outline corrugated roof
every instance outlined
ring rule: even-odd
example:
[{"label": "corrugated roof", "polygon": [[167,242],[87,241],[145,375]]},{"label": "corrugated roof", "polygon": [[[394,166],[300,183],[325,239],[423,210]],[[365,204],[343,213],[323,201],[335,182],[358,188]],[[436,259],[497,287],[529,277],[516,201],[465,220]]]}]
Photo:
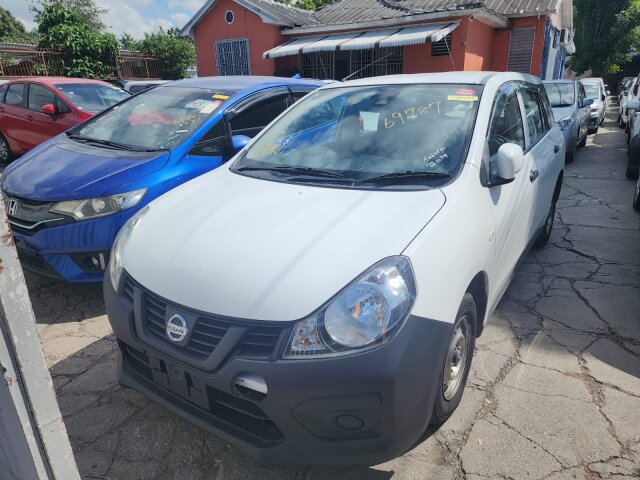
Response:
[{"label": "corrugated roof", "polygon": [[303,26],[317,24],[315,17],[315,12],[301,9],[288,5],[270,0],[242,0],[237,2],[241,4],[246,3],[252,5],[261,11],[277,20],[280,25],[287,26]]},{"label": "corrugated roof", "polygon": [[323,8],[315,13],[315,18],[320,25],[327,25],[357,23],[415,15],[447,11],[465,10],[479,8],[484,8],[492,12],[505,17],[527,15],[534,15],[555,10],[559,0],[481,0],[471,1],[449,0],[340,0]]}]

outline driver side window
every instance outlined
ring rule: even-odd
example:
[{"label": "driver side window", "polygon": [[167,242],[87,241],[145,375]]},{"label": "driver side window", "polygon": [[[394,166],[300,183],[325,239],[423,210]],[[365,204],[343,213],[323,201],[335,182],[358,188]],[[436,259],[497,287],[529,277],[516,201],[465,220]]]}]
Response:
[{"label": "driver side window", "polygon": [[525,147],[525,140],[524,127],[518,98],[515,92],[499,94],[494,106],[488,139],[489,151],[489,155],[493,158],[497,153],[500,147],[506,143],[513,143],[521,146],[524,151]]}]

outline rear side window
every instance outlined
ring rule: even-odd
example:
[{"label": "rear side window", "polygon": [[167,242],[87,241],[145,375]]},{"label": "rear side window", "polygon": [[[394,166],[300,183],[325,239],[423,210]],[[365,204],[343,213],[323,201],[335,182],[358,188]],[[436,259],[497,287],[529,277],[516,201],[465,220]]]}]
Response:
[{"label": "rear side window", "polygon": [[518,98],[515,93],[499,95],[495,105],[488,138],[489,152],[491,157],[497,154],[500,147],[506,143],[513,143],[521,146],[524,151],[525,147],[524,140],[525,136],[523,122]]},{"label": "rear side window", "polygon": [[231,122],[231,127],[234,135],[245,135],[251,137],[256,135],[287,108],[286,100],[288,95],[281,95],[264,100],[250,106],[245,110],[237,115]]},{"label": "rear side window", "polygon": [[24,98],[24,88],[25,84],[21,83],[17,84],[12,84],[8,87],[5,99],[5,103],[8,105],[22,107]]},{"label": "rear side window", "polygon": [[536,144],[544,135],[549,128],[540,92],[536,87],[524,87],[521,91],[525,112],[526,119],[528,128],[529,146]]},{"label": "rear side window", "polygon": [[32,83],[29,87],[28,100],[28,108],[35,111],[42,112],[42,106],[47,104],[56,105],[56,96],[52,91],[45,87],[41,85]]}]

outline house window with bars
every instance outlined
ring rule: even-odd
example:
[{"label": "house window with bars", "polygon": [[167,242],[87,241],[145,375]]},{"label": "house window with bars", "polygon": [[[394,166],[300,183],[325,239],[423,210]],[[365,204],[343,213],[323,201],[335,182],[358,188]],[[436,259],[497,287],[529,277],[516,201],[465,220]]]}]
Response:
[{"label": "house window with bars", "polygon": [[432,43],[431,47],[431,55],[435,57],[436,56],[447,56],[450,54],[452,42],[452,33],[446,35],[442,40]]},{"label": "house window with bars", "polygon": [[403,65],[403,47],[392,47],[390,48],[381,48],[362,50],[355,50],[350,52],[350,66],[349,79],[363,78],[377,76],[398,74],[402,73]]},{"label": "house window with bars", "polygon": [[233,39],[231,40],[220,40],[215,42],[216,60],[217,74],[221,76],[232,75],[250,75],[249,52],[248,39]]},{"label": "house window with bars", "polygon": [[328,79],[334,79],[335,53],[332,51],[315,52],[301,55],[300,64],[301,62],[301,74],[303,78]]}]

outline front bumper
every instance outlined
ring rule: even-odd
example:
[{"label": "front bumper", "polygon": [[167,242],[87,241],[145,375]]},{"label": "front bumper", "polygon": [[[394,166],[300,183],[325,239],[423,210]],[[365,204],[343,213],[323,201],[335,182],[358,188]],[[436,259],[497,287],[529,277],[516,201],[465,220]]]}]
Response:
[{"label": "front bumper", "polygon": [[[105,217],[44,228],[34,232],[12,225],[12,231],[23,268],[45,276],[62,279],[71,282],[102,282],[104,275],[104,268],[108,262],[108,256],[113,242],[119,230],[138,208],[134,208],[121,213]],[[103,260],[92,269],[83,261],[86,257],[95,257]]]},{"label": "front bumper", "polygon": [[[108,316],[119,343],[118,379],[121,384],[135,389],[181,416],[239,448],[261,463],[282,463],[308,465],[376,464],[403,454],[418,440],[428,426],[452,324],[411,316],[389,342],[366,352],[341,357],[306,360],[282,360],[280,354],[288,339],[291,327],[291,322],[276,322],[282,330],[272,356],[260,359],[239,353],[227,333],[205,361],[211,365],[207,369],[193,366],[198,362],[184,361],[185,350],[167,340],[163,343],[149,342],[143,319],[148,292],[138,285],[130,284],[122,295],[117,294],[108,280],[103,286]],[[263,394],[238,387],[236,378],[248,375],[257,376],[266,382],[267,393]]]}]

